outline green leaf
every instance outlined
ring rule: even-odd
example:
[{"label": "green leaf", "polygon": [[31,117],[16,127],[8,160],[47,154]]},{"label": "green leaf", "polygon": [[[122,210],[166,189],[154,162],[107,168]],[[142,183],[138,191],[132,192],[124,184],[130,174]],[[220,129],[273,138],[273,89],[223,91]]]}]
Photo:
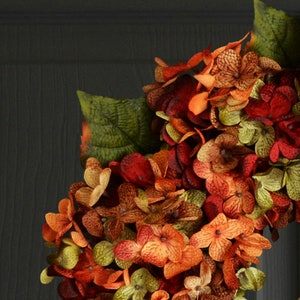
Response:
[{"label": "green leaf", "polygon": [[148,107],[144,98],[130,99],[115,99],[107,97],[91,95],[82,91],[76,91],[80,102],[82,113],[88,129],[89,135],[83,132],[82,151],[81,155],[83,165],[88,157],[94,157],[98,159],[103,166],[108,164],[111,160],[119,160],[128,153],[138,152],[145,154],[154,152],[159,148],[160,144],[159,135],[154,135],[151,131],[151,125],[153,114]]},{"label": "green leaf", "polygon": [[252,38],[248,46],[253,51],[257,51],[261,56],[265,56],[271,58],[279,63],[283,67],[295,68],[300,66],[300,54],[299,50],[300,30],[300,22],[295,18],[285,13],[284,11],[278,10],[267,5],[262,0],[254,0],[254,16],[253,33]]}]

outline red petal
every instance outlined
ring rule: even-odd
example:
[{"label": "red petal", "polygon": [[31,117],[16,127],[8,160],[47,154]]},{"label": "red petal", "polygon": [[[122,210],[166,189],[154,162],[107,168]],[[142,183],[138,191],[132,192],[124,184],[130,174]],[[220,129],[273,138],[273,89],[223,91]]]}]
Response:
[{"label": "red petal", "polygon": [[60,283],[58,287],[58,292],[59,296],[63,299],[74,300],[80,300],[84,299],[80,294],[74,281],[75,280],[64,278]]},{"label": "red petal", "polygon": [[222,198],[218,196],[214,196],[210,195],[211,196],[208,196],[203,205],[203,209],[209,221],[210,221],[216,217],[219,213],[223,212],[223,200]]},{"label": "red petal", "polygon": [[223,271],[225,283],[226,283],[227,287],[233,290],[237,290],[239,287],[239,281],[236,275],[235,276],[236,271],[234,268],[234,267],[233,263],[231,259],[226,259],[224,262],[222,269]]},{"label": "red petal", "polygon": [[300,201],[295,201],[294,204],[295,202],[296,212],[296,216],[295,218],[296,222],[300,223]]},{"label": "red petal", "polygon": [[178,161],[182,167],[191,165],[191,161],[190,154],[192,150],[189,144],[185,142],[182,142],[176,146],[176,154]]},{"label": "red petal", "polygon": [[283,194],[276,193],[270,192],[271,196],[275,206],[281,207],[282,208],[286,208],[290,205],[291,201],[291,200],[287,195]]},{"label": "red petal", "polygon": [[250,154],[246,156],[245,156],[242,162],[242,170],[244,177],[248,178],[249,177],[250,177],[253,172],[255,172],[256,167],[258,158],[259,158],[258,155],[254,154]]},{"label": "red petal", "polygon": [[170,149],[169,154],[168,163],[169,169],[175,170],[174,171],[178,174],[182,172],[182,169],[180,163],[178,161],[176,151],[176,147],[175,149],[174,147]]},{"label": "red petal", "polygon": [[282,87],[277,88],[274,93],[272,100],[270,102],[270,114],[274,120],[286,115],[290,112],[292,104],[296,103],[296,102],[298,98],[296,92],[290,87],[286,86],[282,86]]},{"label": "red petal", "polygon": [[184,171],[182,177],[182,184],[185,189],[201,189],[203,186],[203,180],[198,177],[193,170],[193,168],[191,167],[187,167]]},{"label": "red petal", "polygon": [[245,109],[246,111],[246,112],[250,118],[258,118],[262,119],[268,117],[269,113],[269,105],[265,102],[261,100],[253,99],[251,99]]},{"label": "red petal", "polygon": [[268,102],[272,99],[273,95],[274,92],[277,86],[276,84],[272,83],[268,83],[261,88],[260,92],[260,96],[263,101]]},{"label": "red petal", "polygon": [[114,247],[114,253],[117,258],[125,261],[132,260],[136,257],[140,249],[139,245],[134,241],[129,240],[125,240],[120,242]]},{"label": "red petal", "polygon": [[150,164],[148,160],[144,156],[139,153],[133,153],[125,156],[121,161],[120,166],[121,173],[124,179],[129,182],[134,184],[139,187],[146,187],[154,185],[154,175]]}]

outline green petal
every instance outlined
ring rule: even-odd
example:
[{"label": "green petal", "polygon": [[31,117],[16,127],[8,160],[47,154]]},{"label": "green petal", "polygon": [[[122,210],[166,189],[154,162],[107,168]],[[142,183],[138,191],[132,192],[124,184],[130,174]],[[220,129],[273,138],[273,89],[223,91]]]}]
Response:
[{"label": "green petal", "polygon": [[200,190],[196,190],[192,189],[186,191],[180,195],[180,198],[184,198],[185,201],[189,203],[193,203],[194,204],[200,208],[201,208],[206,199],[207,196],[206,193]]},{"label": "green petal", "polygon": [[219,119],[222,124],[229,126],[237,125],[240,122],[241,118],[241,111],[233,111],[229,112],[226,108],[227,107],[219,107]]},{"label": "green petal", "polygon": [[259,173],[252,177],[255,179],[262,184],[262,185],[266,190],[271,191],[276,191],[280,190],[283,186],[283,178],[284,172],[281,170],[277,168],[270,168],[267,172],[263,173]]},{"label": "green petal", "polygon": [[264,126],[260,131],[259,137],[258,140],[255,145],[255,153],[259,156],[263,158],[265,158],[269,156],[270,150],[274,142],[275,138],[275,131],[273,127],[271,126]]},{"label": "green petal", "polygon": [[138,189],[138,197],[135,198],[136,205],[144,212],[147,213],[149,212],[149,206],[148,199],[144,190]]},{"label": "green petal", "polygon": [[237,274],[240,284],[240,288],[244,290],[250,290],[257,291],[261,289],[263,287],[266,276],[262,271],[258,269],[253,267],[248,267],[250,268],[243,268],[238,271]]},{"label": "green petal", "polygon": [[265,214],[265,210],[260,207],[259,205],[255,205],[254,209],[251,214],[247,214],[246,216],[252,219],[257,219],[264,215]]},{"label": "green petal", "polygon": [[239,133],[238,137],[240,142],[243,144],[247,145],[251,145],[255,144],[258,139],[258,131],[254,129],[249,129],[245,127],[241,127],[240,129],[239,127]]},{"label": "green petal", "polygon": [[140,289],[145,288],[147,291],[152,292],[156,291],[159,287],[159,284],[157,279],[145,268],[141,268],[133,272],[133,273],[131,277],[131,283],[133,286],[140,287]]},{"label": "green petal", "polygon": [[167,123],[166,128],[166,130],[168,134],[171,138],[171,139],[177,143],[179,142],[182,137],[182,135],[173,127],[171,123]]},{"label": "green petal", "polygon": [[127,286],[123,286],[116,291],[113,297],[113,300],[131,300],[133,295],[135,291],[134,287],[131,285]]},{"label": "green petal", "polygon": [[297,103],[293,105],[292,109],[292,113],[293,112],[295,116],[299,116],[300,114],[300,102],[298,101]]},{"label": "green petal", "polygon": [[266,190],[262,187],[260,187],[256,189],[255,194],[257,203],[263,210],[267,210],[272,209],[272,208],[274,204],[271,196],[269,191]]},{"label": "green petal", "polygon": [[260,99],[260,92],[261,88],[265,85],[265,82],[263,80],[259,79],[255,81],[255,83],[250,94],[250,96],[251,98]]},{"label": "green petal", "polygon": [[284,179],[285,185],[286,183],[286,188],[288,196],[293,200],[300,200],[300,162],[297,162],[297,163],[289,165],[285,170]]},{"label": "green petal", "polygon": [[100,161],[102,166],[106,165],[113,160],[119,160],[125,155],[134,152],[139,152],[143,154],[155,152],[159,148],[160,144],[159,135],[154,135],[151,130],[151,124],[153,116],[153,112],[148,107],[144,98],[132,99],[116,99],[100,96],[96,96],[88,94],[82,91],[76,91],[80,102],[82,113],[89,129],[90,133],[90,138],[87,142],[86,149],[82,154],[83,164],[88,157],[95,157]]},{"label": "green petal", "polygon": [[43,284],[48,284],[53,281],[54,277],[50,276],[47,275],[47,268],[45,268],[45,270],[44,268],[40,274],[40,282]]},{"label": "green petal", "polygon": [[67,246],[60,250],[56,259],[56,263],[61,267],[69,270],[73,269],[77,263],[79,258],[79,255],[81,251],[79,247]]},{"label": "green petal", "polygon": [[117,258],[115,258],[115,262],[117,266],[124,270],[124,269],[128,269],[133,263],[132,261],[124,261]]},{"label": "green petal", "polygon": [[104,240],[96,244],[93,249],[93,253],[94,259],[96,263],[102,266],[107,266],[111,264],[114,260],[114,256],[113,247],[112,243],[109,242]]}]

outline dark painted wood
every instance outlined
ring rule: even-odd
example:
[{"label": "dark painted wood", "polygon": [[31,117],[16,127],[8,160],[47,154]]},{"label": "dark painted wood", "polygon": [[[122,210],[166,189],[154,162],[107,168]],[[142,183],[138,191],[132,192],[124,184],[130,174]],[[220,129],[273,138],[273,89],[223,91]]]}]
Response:
[{"label": "dark painted wood", "polygon": [[[57,299],[55,283],[45,286],[39,284],[39,273],[46,264],[46,255],[50,252],[42,246],[41,227],[46,212],[56,211],[58,201],[67,195],[68,186],[74,181],[82,180],[82,171],[79,161],[79,148],[81,129],[81,113],[75,92],[78,88],[91,93],[116,97],[134,97],[142,95],[142,86],[153,81],[154,57],[158,56],[170,63],[189,58],[192,54],[212,44],[214,48],[238,39],[251,29],[253,16],[252,1],[219,1],[191,1],[188,6],[181,1],[149,1],[141,5],[141,1],[40,1],[2,0],[0,4],[0,113],[1,153],[0,158],[1,174],[0,189],[1,193],[0,228],[0,257],[1,265],[0,298],[5,300],[24,299]],[[261,267],[268,273],[265,289],[249,299],[266,300],[295,300],[300,296],[299,281],[300,264],[299,260],[300,242],[300,228],[294,224],[281,232],[281,238],[263,258]],[[267,1],[273,5],[290,11],[296,14],[300,11],[300,4],[289,1]]]}]

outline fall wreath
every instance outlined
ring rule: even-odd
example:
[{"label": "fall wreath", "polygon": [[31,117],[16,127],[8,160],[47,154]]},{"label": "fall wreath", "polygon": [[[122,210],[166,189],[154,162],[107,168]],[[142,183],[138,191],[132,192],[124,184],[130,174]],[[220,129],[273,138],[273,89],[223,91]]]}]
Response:
[{"label": "fall wreath", "polygon": [[[278,239],[278,230],[293,221],[300,222],[300,73],[295,67],[299,67],[300,57],[296,47],[299,38],[300,26],[297,20],[283,12],[267,6],[259,0],[255,0],[255,16],[253,30],[238,41],[229,43],[214,50],[206,49],[193,55],[188,61],[169,66],[162,60],[156,57],[155,82],[144,87],[145,98],[119,100],[78,92],[83,117],[81,159],[84,169],[83,181],[72,184],[67,197],[59,201],[57,213],[46,213],[42,232],[46,245],[54,249],[47,259],[49,265],[41,273],[41,283],[48,283],[55,277],[62,277],[58,287],[58,294],[62,299],[165,300],[170,299],[197,300],[230,299],[245,300],[245,290],[261,290],[266,275],[256,267],[263,250],[271,248],[271,243],[263,234],[266,227],[271,230],[273,240]],[[281,23],[282,32],[273,31],[276,23]]]}]

